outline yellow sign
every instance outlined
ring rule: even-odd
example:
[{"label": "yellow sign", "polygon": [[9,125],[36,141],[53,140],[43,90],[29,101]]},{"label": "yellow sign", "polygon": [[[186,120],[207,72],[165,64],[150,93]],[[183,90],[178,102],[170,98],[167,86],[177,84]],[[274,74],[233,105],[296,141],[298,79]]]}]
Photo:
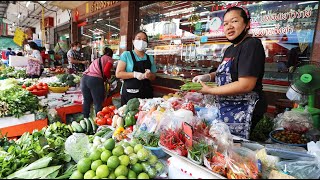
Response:
[{"label": "yellow sign", "polygon": [[94,1],[91,6],[91,13],[95,12],[108,7],[113,5],[119,2],[120,1],[96,1],[98,2]]},{"label": "yellow sign", "polygon": [[20,28],[16,28],[14,35],[13,41],[17,44],[17,45],[22,46],[24,41],[26,37],[26,35]]}]

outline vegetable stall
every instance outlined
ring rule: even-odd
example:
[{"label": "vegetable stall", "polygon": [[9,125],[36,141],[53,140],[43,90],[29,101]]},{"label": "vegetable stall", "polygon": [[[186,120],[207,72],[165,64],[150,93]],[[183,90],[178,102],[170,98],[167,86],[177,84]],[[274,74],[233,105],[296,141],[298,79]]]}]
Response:
[{"label": "vegetable stall", "polygon": [[[81,112],[81,93],[79,89],[79,83],[81,76],[73,74],[62,74],[36,79],[29,79],[8,75],[17,70],[4,68],[1,72],[3,79],[0,83],[0,123],[7,122],[9,118],[17,118],[11,122],[21,121],[21,124],[2,125],[16,128],[25,126],[29,123],[39,123],[45,120],[46,124],[29,129],[13,138],[2,130],[8,127],[0,127],[0,178],[20,178],[69,179],[136,178],[140,179],[159,178],[167,179],[180,178],[248,179],[271,178],[319,178],[320,167],[318,162],[320,149],[318,131],[313,125],[309,113],[290,110],[280,114],[274,118],[266,116],[261,119],[253,131],[254,141],[249,141],[231,134],[229,128],[224,122],[218,121],[218,109],[214,102],[214,97],[196,92],[200,87],[198,83],[188,82],[181,86],[181,91],[150,99],[143,99],[133,98],[125,105],[119,107],[108,103],[100,112],[96,112],[89,118],[84,118],[80,115],[73,119],[67,117],[67,113]],[[33,116],[32,121],[24,122],[24,118]],[[211,82],[208,86],[216,86]]]}]

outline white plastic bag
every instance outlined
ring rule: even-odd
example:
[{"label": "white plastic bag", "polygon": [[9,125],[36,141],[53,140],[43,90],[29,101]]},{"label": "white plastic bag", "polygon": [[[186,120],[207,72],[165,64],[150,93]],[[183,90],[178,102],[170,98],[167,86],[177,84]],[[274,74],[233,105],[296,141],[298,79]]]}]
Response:
[{"label": "white plastic bag", "polygon": [[86,157],[89,152],[90,149],[89,144],[89,140],[87,135],[83,133],[73,133],[72,135],[68,137],[65,143],[65,147],[66,153],[68,153],[72,158],[75,162],[77,162],[81,159],[85,157]]}]

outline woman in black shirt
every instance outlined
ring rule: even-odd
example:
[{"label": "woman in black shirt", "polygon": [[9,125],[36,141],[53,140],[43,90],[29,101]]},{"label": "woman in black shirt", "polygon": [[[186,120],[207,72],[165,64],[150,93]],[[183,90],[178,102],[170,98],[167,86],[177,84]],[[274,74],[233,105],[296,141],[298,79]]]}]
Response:
[{"label": "woman in black shirt", "polygon": [[[209,94],[216,95],[216,98],[219,110],[219,119],[228,125],[232,134],[248,139],[249,139],[250,131],[261,118],[266,111],[267,107],[262,89],[262,81],[264,74],[265,54],[263,46],[260,40],[249,36],[248,31],[250,28],[250,17],[248,12],[242,8],[238,7],[231,7],[225,12],[223,19],[224,32],[228,40],[232,45],[227,48],[224,54],[223,60],[216,72],[197,76],[193,78],[193,82],[200,82],[204,88],[199,91],[205,94]],[[219,86],[215,88],[211,88],[203,83],[205,81],[210,81],[214,79]]]}]

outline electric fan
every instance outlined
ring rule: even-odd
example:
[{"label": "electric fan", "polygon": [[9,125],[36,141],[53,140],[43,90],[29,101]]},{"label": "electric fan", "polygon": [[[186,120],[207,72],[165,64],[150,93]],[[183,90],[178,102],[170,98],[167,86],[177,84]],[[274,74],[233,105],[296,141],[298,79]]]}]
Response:
[{"label": "electric fan", "polygon": [[[287,96],[290,100],[297,101],[300,105],[292,110],[303,111],[307,109],[310,114],[312,115],[313,123],[314,127],[319,129],[320,125],[320,109],[315,108],[314,105],[315,107],[316,90],[320,89],[320,68],[319,64],[311,62],[308,64],[302,65],[297,67],[291,75],[292,75],[291,84],[288,91],[287,92]],[[302,107],[304,106],[303,102],[304,98],[308,100],[307,105],[307,107]]]}]

